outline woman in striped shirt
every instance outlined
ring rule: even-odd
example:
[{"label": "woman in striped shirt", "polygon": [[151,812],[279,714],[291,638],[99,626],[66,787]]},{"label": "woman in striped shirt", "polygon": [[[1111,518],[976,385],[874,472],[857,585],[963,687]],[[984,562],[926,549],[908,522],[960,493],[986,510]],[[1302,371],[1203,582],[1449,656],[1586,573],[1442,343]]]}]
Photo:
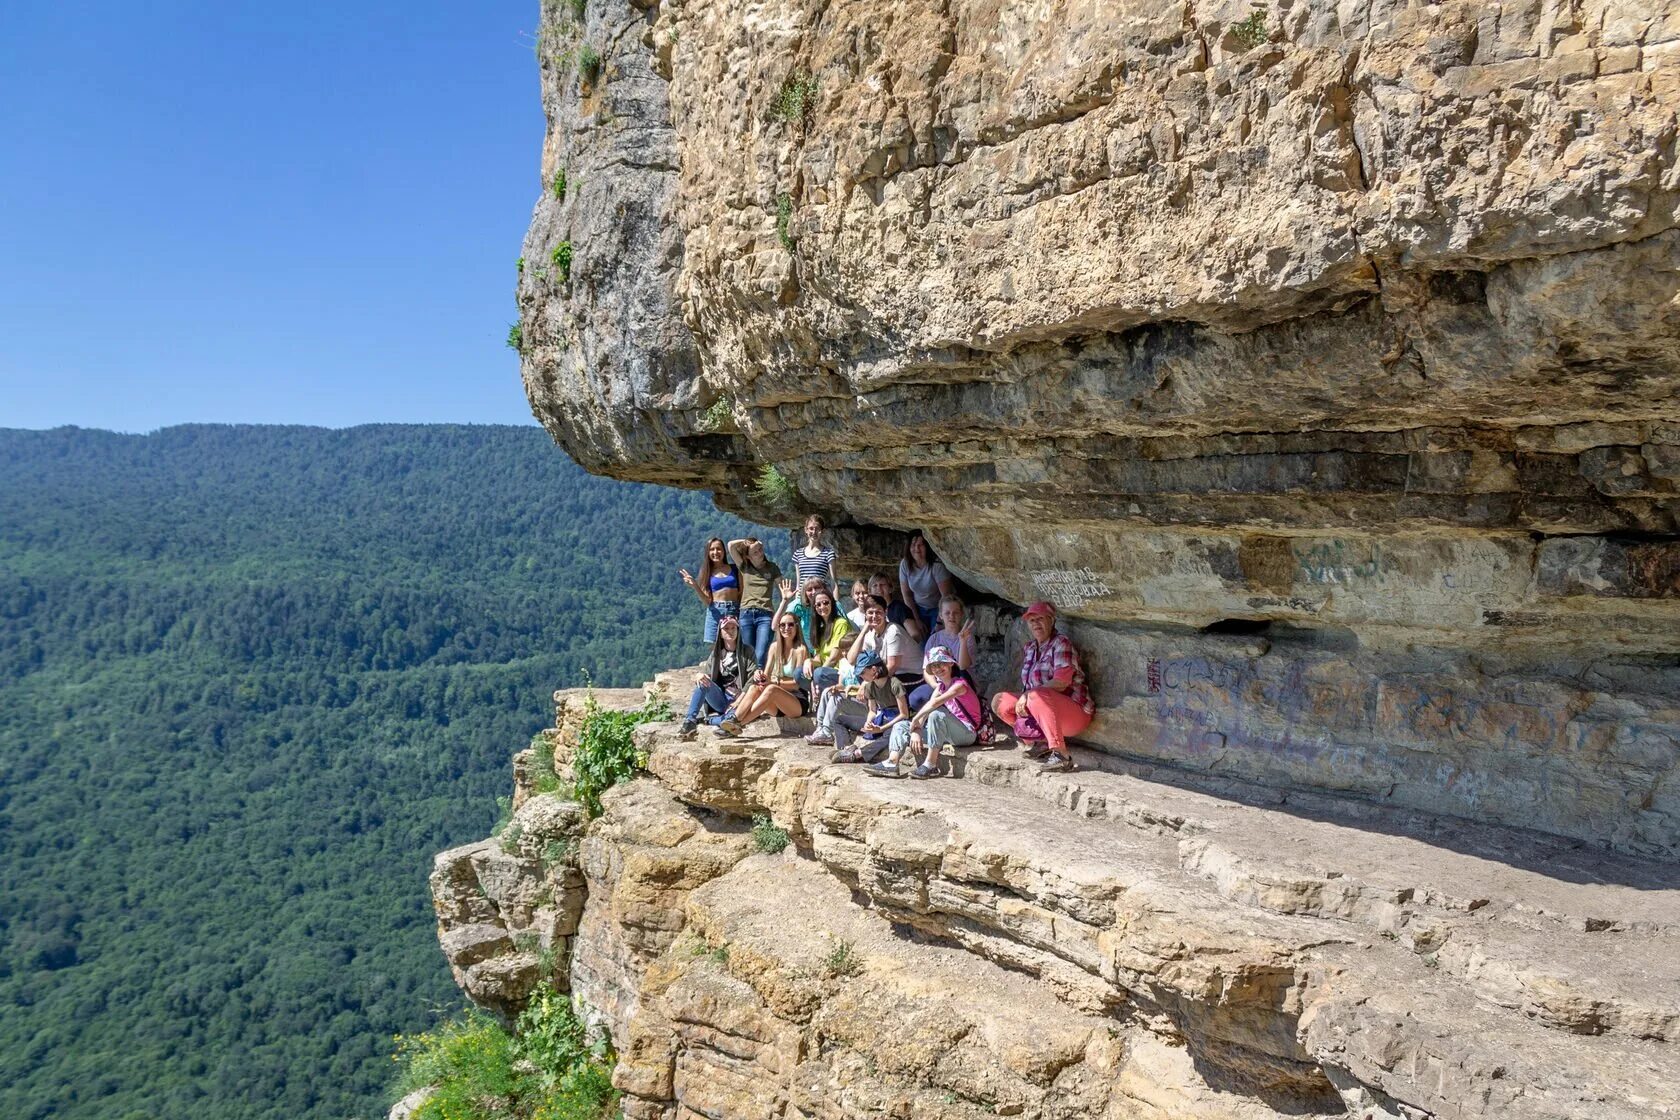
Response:
[{"label": "woman in striped shirt", "polygon": [[824,520],[818,514],[812,514],[806,520],[804,527],[806,543],[793,551],[793,564],[796,571],[795,584],[802,587],[813,577],[820,578],[831,588],[837,587],[834,571],[836,549],[821,544],[825,528]]}]

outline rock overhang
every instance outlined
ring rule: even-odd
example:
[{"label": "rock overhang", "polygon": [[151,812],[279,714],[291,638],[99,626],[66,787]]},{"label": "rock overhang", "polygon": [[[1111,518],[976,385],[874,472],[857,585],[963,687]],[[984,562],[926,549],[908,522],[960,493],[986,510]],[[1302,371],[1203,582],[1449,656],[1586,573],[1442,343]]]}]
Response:
[{"label": "rock overhang", "polygon": [[[526,245],[528,262],[572,251],[565,278],[527,266],[519,285],[534,412],[586,468],[623,477],[710,489],[726,507],[775,520],[752,491],[759,470],[773,464],[809,505],[855,526],[920,527],[971,586],[1015,603],[1051,597],[1088,645],[1101,714],[1093,736],[1116,751],[1503,820],[1537,808],[1541,827],[1641,851],[1674,853],[1680,828],[1680,624],[1680,232],[1676,231],[1675,105],[1680,104],[1680,10],[1670,3],[1306,6],[1252,20],[1234,4],[1070,3],[1024,12],[979,0],[932,9],[781,2],[745,9],[596,0],[576,26],[565,4],[544,14],[545,186]],[[1201,629],[1230,620],[1281,627],[1186,703],[1156,678],[1181,661],[1230,665],[1228,642]],[[576,66],[585,43],[602,55],[593,77]]]}]

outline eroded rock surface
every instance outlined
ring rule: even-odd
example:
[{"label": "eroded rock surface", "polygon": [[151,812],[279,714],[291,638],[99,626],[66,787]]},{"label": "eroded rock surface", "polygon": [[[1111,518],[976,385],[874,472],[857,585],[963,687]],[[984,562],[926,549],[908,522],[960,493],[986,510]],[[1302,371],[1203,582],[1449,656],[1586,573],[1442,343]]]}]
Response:
[{"label": "eroded rock surface", "polygon": [[[821,1117],[1236,1118],[1651,1118],[1680,1115],[1680,878],[1673,867],[1537,833],[1132,764],[1081,749],[1079,773],[1046,776],[1026,766],[1011,745],[958,752],[946,777],[923,783],[875,779],[771,728],[737,740],[681,740],[672,724],[638,730],[650,773],[607,792],[599,819],[551,807],[544,827],[578,851],[580,919],[551,980],[572,990],[612,1037],[626,1116],[651,1120]],[[470,997],[508,1015],[523,1001],[472,972],[487,960],[508,972],[525,900],[553,883],[537,862],[507,882],[484,876],[486,914],[442,870],[433,880],[442,940]],[[782,853],[755,852],[751,819],[769,818],[791,839]],[[582,696],[561,692],[557,758],[566,756]],[[559,797],[529,792],[530,764],[518,767],[523,816]],[[438,866],[488,872],[483,856],[444,853]]]},{"label": "eroded rock surface", "polygon": [[[713,489],[722,504],[770,518],[749,487],[758,468],[774,463],[809,505],[852,527],[927,528],[947,563],[975,588],[1015,604],[1050,597],[1077,623],[1101,710],[1088,741],[1110,751],[1295,789],[1329,789],[1421,809],[1524,824],[1632,852],[1680,857],[1680,166],[1680,5],[1672,0],[1559,0],[1266,4],[1230,0],[924,4],[591,0],[580,25],[570,4],[547,4],[541,53],[549,129],[520,288],[527,388],[537,414],[575,459],[604,474]],[[1236,624],[1275,629],[1243,653],[1199,629]]]}]

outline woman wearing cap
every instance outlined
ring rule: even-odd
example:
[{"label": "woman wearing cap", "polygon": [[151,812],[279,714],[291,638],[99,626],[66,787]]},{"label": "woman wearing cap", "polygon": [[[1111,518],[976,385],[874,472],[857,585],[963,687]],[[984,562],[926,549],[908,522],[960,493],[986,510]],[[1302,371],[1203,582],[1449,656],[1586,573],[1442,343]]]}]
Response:
[{"label": "woman wearing cap", "polygon": [[710,643],[715,641],[720,620],[727,616],[735,617],[739,615],[740,581],[736,567],[728,561],[725,544],[722,538],[714,537],[708,540],[697,578],[686,569],[679,570],[684,583],[692,589],[706,606],[707,612],[703,641]]},{"label": "woman wearing cap", "polygon": [[899,777],[898,763],[907,748],[916,755],[926,754],[910,774],[911,778],[924,779],[940,776],[941,770],[941,752],[944,747],[972,746],[977,740],[984,718],[977,692],[966,672],[959,669],[950,653],[944,647],[933,647],[927,654],[923,668],[938,687],[910,719],[893,727],[888,759],[871,767],[869,772],[878,776]]},{"label": "woman wearing cap", "polygon": [[726,615],[719,622],[711,654],[702,672],[698,674],[685,719],[679,730],[684,737],[692,736],[703,713],[708,711],[720,719],[749,683],[758,667],[753,651],[741,639],[738,619]]},{"label": "woman wearing cap", "polygon": [[733,715],[724,717],[718,730],[725,735],[739,734],[743,726],[767,715],[790,717],[805,715],[807,709],[803,690],[798,683],[798,676],[811,655],[800,634],[799,622],[791,614],[782,614],[777,621],[778,634],[769,651],[765,665],[757,670],[735,704]]},{"label": "woman wearing cap", "polygon": [[1022,694],[999,692],[992,698],[993,711],[1006,723],[1012,725],[1017,738],[1028,744],[1027,758],[1042,759],[1044,772],[1070,771],[1074,766],[1065,738],[1083,731],[1090,723],[1096,709],[1088,691],[1076,648],[1067,636],[1056,631],[1056,611],[1050,603],[1041,601],[1028,607],[1023,618],[1032,639],[1024,646],[1021,672]]}]

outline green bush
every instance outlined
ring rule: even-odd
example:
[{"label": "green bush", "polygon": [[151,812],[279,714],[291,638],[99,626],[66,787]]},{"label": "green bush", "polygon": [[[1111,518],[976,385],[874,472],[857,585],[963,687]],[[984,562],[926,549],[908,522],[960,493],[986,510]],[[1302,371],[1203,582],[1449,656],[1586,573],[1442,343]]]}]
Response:
[{"label": "green bush", "polygon": [[587,0],[569,0],[570,6],[574,19],[580,22],[584,19],[587,5]]},{"label": "green bush", "polygon": [[555,199],[562,202],[565,200],[568,184],[566,171],[562,169],[556,172],[551,184],[552,195]]},{"label": "green bush", "polygon": [[592,87],[600,75],[602,67],[602,57],[592,45],[584,44],[577,49],[576,59],[581,86],[585,88]]},{"label": "green bush", "polygon": [[641,709],[631,712],[612,711],[601,708],[591,693],[586,699],[585,713],[577,747],[572,760],[575,800],[584,807],[590,817],[598,816],[602,810],[600,795],[612,786],[632,777],[645,766],[646,759],[633,743],[633,729],[643,723],[670,720],[673,714],[668,704],[650,693]]},{"label": "green bush", "polygon": [[795,71],[785,79],[771,107],[772,115],[783,122],[801,127],[807,123],[813,110],[818,86],[814,77],[802,71]]},{"label": "green bush", "polygon": [[752,837],[755,848],[761,852],[773,854],[783,851],[790,841],[789,834],[773,822],[769,816],[761,814],[754,818]]},{"label": "green bush", "polygon": [[727,427],[733,427],[733,414],[735,402],[732,397],[724,396],[717,399],[697,421],[696,429],[701,432],[714,432]]},{"label": "green bush", "polygon": [[551,254],[551,260],[557,271],[561,283],[569,282],[573,255],[572,243],[568,239],[556,245]]},{"label": "green bush", "polygon": [[415,1120],[600,1120],[613,1112],[618,1095],[609,1082],[614,1057],[605,1045],[592,1045],[585,1027],[574,1013],[567,997],[545,986],[534,996],[510,1033],[477,1009],[417,1036],[398,1036],[396,1059],[404,1067],[394,1092],[399,1096],[426,1086],[434,1091],[415,1115]]},{"label": "green bush", "polygon": [[1265,11],[1257,8],[1244,20],[1231,27],[1231,32],[1236,41],[1246,49],[1251,49],[1265,43],[1269,36]]},{"label": "green bush", "polygon": [[773,465],[766,465],[761,470],[753,490],[755,496],[766,505],[776,510],[785,510],[793,508],[797,503],[797,492],[793,483],[788,479]]},{"label": "green bush", "polygon": [[516,322],[509,325],[505,344],[511,349],[521,354],[524,354],[524,345],[522,323]]}]

